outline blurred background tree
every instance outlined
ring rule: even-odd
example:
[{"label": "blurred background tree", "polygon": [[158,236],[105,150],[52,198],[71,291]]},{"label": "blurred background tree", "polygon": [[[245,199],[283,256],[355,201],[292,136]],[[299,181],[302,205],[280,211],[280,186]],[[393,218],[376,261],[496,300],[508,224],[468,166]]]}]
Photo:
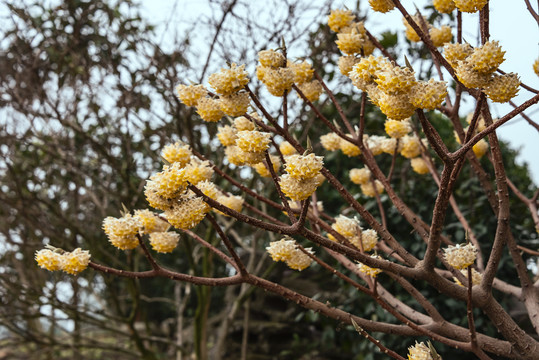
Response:
[{"label": "blurred background tree", "polygon": [[[246,285],[223,288],[198,287],[162,279],[126,280],[87,271],[77,277],[41,271],[34,263],[34,252],[47,243],[68,249],[82,247],[91,250],[93,258],[127,270],[143,270],[147,267],[140,252],[112,251],[100,227],[105,216],[119,216],[123,206],[130,210],[147,207],[142,191],[146,178],[160,167],[160,148],[181,138],[216,163],[222,163],[215,137],[216,125],[203,123],[191,108],[185,108],[174,96],[174,86],[181,82],[201,81],[228,61],[254,64],[258,50],[278,47],[282,38],[295,53],[301,52],[330,83],[349,118],[357,124],[359,96],[335,66],[338,56],[334,35],[323,22],[330,2],[316,6],[298,1],[272,1],[263,10],[247,1],[208,1],[213,15],[193,21],[189,31],[209,27],[207,57],[198,63],[187,62],[200,50],[190,42],[189,34],[169,34],[166,46],[161,40],[171,24],[150,25],[135,1],[93,1],[67,0],[49,3],[36,1],[6,2],[0,47],[0,154],[0,247],[0,358],[29,359],[140,359],[187,359],[193,354],[198,359],[352,359],[383,359],[373,345],[352,331],[345,331],[334,321]],[[364,307],[362,297],[347,284],[334,281],[315,266],[299,274],[269,260],[263,248],[276,237],[229,220],[226,230],[239,246],[238,252],[249,259],[248,270],[316,298],[343,305],[343,309],[390,322],[390,316],[375,306]],[[413,173],[406,159],[398,159],[394,185],[422,218],[429,221],[437,189],[433,180]],[[178,271],[204,276],[225,276],[229,269],[214,259],[211,253],[184,236],[179,249],[171,255],[160,256],[161,263]],[[467,216],[478,237],[494,232],[496,223],[486,197],[471,169],[464,170],[456,195],[474,204]],[[300,141],[324,135],[311,111],[298,101],[291,98],[291,126]],[[328,155],[325,164],[350,189],[357,187],[347,180],[349,168],[359,167],[358,160]],[[417,255],[422,248],[405,221],[388,229],[412,245],[406,247]],[[511,180],[531,193],[534,187],[524,166],[507,167]],[[268,197],[268,185],[250,172],[232,168],[227,169]],[[531,218],[514,229],[531,248],[538,244]],[[368,133],[383,135],[381,112],[370,106],[367,112]],[[325,184],[322,191],[336,201],[324,204],[330,216],[347,212],[338,202],[339,194]],[[447,298],[445,312],[454,323],[466,323],[465,310]],[[404,354],[409,345],[400,338],[376,334],[387,347]],[[392,53],[403,52],[396,33],[384,33],[380,42]],[[450,123],[440,115],[436,125],[445,140],[454,137]],[[414,45],[408,55],[411,62],[425,62],[425,49]],[[196,231],[212,244],[219,241],[212,229],[200,224]],[[451,216],[446,220],[454,238],[463,239],[457,219]],[[328,119],[337,117],[335,106],[323,100],[319,104]],[[260,13],[276,10],[273,24],[256,22]],[[505,267],[500,277],[509,283],[514,282],[514,270]],[[493,327],[478,320],[477,327],[492,336],[497,336]],[[398,216],[387,198],[381,196],[388,216]],[[525,206],[514,201],[512,216],[527,213]],[[518,307],[508,295],[503,304],[517,315]],[[506,148],[506,164],[513,164],[516,152]],[[399,288],[387,288],[402,299],[409,296]],[[297,21],[307,11],[314,15],[311,21]],[[364,198],[366,209],[375,209],[375,201]],[[451,358],[453,350],[440,346],[440,352]],[[432,69],[427,66],[418,76],[428,78]],[[425,296],[440,296],[425,286]],[[263,88],[254,88],[260,97],[266,97]],[[487,161],[483,161],[484,168],[492,174]]]}]

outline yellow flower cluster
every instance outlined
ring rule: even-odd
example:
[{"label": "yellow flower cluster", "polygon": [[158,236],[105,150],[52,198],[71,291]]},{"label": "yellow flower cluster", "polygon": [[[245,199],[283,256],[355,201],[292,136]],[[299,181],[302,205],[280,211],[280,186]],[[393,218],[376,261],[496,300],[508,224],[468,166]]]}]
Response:
[{"label": "yellow flower cluster", "polygon": [[176,248],[179,241],[180,235],[176,233],[172,232],[152,232],[149,237],[150,244],[155,251],[161,253],[170,253]]},{"label": "yellow flower cluster", "polygon": [[445,45],[443,44],[449,43],[452,39],[452,35],[451,28],[445,25],[440,28],[434,28],[434,27],[429,30],[429,36],[432,42],[435,47],[440,47]]},{"label": "yellow flower cluster", "polygon": [[324,149],[325,149],[329,151],[335,151],[340,149],[342,139],[335,133],[331,132],[320,137],[320,142]]},{"label": "yellow flower cluster", "polygon": [[355,168],[350,170],[349,174],[350,180],[354,183],[358,185],[362,185],[365,184],[370,181],[371,175],[371,171],[367,168]]},{"label": "yellow flower cluster", "polygon": [[416,157],[416,158],[411,159],[411,164],[413,171],[421,175],[429,173],[429,169],[425,161],[420,157]]},{"label": "yellow flower cluster", "polygon": [[412,128],[408,119],[403,120],[399,121],[400,120],[387,119],[384,125],[385,131],[389,137],[397,139],[397,138],[401,138],[411,132]]},{"label": "yellow flower cluster", "polygon": [[396,148],[397,148],[397,152],[401,150],[402,148],[402,142],[397,142],[397,139],[393,138],[387,138],[382,141],[381,146],[382,151],[385,153],[393,156],[395,153]]},{"label": "yellow flower cluster", "polygon": [[224,125],[226,126],[219,126],[218,129],[217,137],[221,144],[226,147],[226,146],[230,146],[235,144],[236,143],[237,135],[237,130],[233,127],[229,125]]},{"label": "yellow flower cluster", "polygon": [[66,252],[59,249],[52,250],[50,249],[43,249],[36,252],[35,259],[38,265],[42,268],[51,271],[57,271],[61,270],[72,275],[77,275],[88,267],[91,255],[90,256],[89,251],[78,248],[71,252]]},{"label": "yellow flower cluster", "polygon": [[391,11],[395,6],[392,0],[369,0],[369,3],[372,9],[377,12],[385,13]]},{"label": "yellow flower cluster", "polygon": [[167,162],[171,163],[179,162],[181,167],[185,166],[190,160],[192,154],[189,146],[181,142],[177,142],[174,144],[169,144],[164,147],[162,151],[161,155]]},{"label": "yellow flower cluster", "polygon": [[[227,195],[221,195],[217,197],[216,201],[229,208],[238,212],[241,212],[243,207],[244,200],[243,198],[239,196]],[[220,211],[215,209],[215,212],[223,215],[228,216],[228,215]]]},{"label": "yellow flower cluster", "polygon": [[[287,236],[279,241],[270,242],[270,244],[266,249],[268,253],[275,262],[283,261],[292,269],[301,271],[308,267],[312,263],[312,259],[298,248],[296,242],[290,237]],[[311,254],[314,254],[311,248],[304,249]]]},{"label": "yellow flower cluster", "polygon": [[447,262],[453,267],[457,269],[464,269],[471,265],[475,262],[477,250],[473,244],[469,243],[465,245],[459,244],[455,246],[450,245],[448,248],[444,249],[444,257]]},{"label": "yellow flower cluster", "polygon": [[165,221],[160,218],[157,214],[153,212],[148,209],[142,210],[135,210],[133,218],[137,218],[140,222],[141,227],[139,228],[139,232],[145,234],[149,234],[153,232],[165,232],[169,228],[169,224]]},{"label": "yellow flower cluster", "polygon": [[222,68],[218,73],[211,74],[208,79],[209,83],[218,95],[230,95],[239,91],[243,89],[245,85],[249,82],[248,74],[245,70],[245,65],[239,65],[232,63],[229,69]]},{"label": "yellow flower cluster", "polygon": [[[339,137],[340,140],[339,147],[342,152],[349,157],[353,157],[358,156],[361,154],[361,149],[356,145],[344,139],[340,138]],[[348,136],[352,137],[352,134]]]},{"label": "yellow flower cluster", "polygon": [[176,88],[178,99],[183,103],[188,106],[196,106],[199,100],[207,95],[208,91],[203,85],[187,85],[180,84]]},{"label": "yellow flower cluster", "polygon": [[448,43],[444,45],[444,54],[446,59],[452,67],[457,68],[459,61],[465,60],[468,56],[472,54],[473,48],[467,43]]},{"label": "yellow flower cluster", "polygon": [[238,116],[242,115],[246,113],[250,103],[250,98],[248,92],[239,92],[228,95],[222,95],[219,100],[219,105],[222,112],[227,115],[232,116]]},{"label": "yellow flower cluster", "polygon": [[279,146],[279,149],[283,156],[287,156],[292,155],[297,153],[296,149],[287,141],[283,141]]},{"label": "yellow flower cluster", "polygon": [[283,174],[280,178],[279,182],[282,192],[288,197],[293,200],[298,201],[304,200],[313,194],[320,185],[324,182],[325,178],[323,175],[319,174],[312,178],[300,180],[294,178],[288,174]]},{"label": "yellow flower cluster", "polygon": [[258,53],[259,59],[260,64],[264,67],[268,67],[275,68],[284,67],[286,63],[286,60],[283,54],[274,50],[270,49],[268,50],[263,50]]},{"label": "yellow flower cluster", "polygon": [[537,75],[539,76],[539,59],[538,59],[534,61],[533,66],[533,70],[536,74]]},{"label": "yellow flower cluster", "polygon": [[[481,283],[483,276],[481,273],[472,268],[472,286],[479,285]],[[468,278],[468,273],[467,269],[461,269],[460,271],[464,276],[467,280]],[[453,277],[453,279],[458,285],[463,286],[467,286],[468,284],[463,285],[456,277]]]},{"label": "yellow flower cluster", "polygon": [[307,82],[298,85],[299,90],[303,93],[308,100],[312,102],[318,100],[323,91],[323,88],[321,84],[318,80],[315,80]]},{"label": "yellow flower cluster", "polygon": [[343,75],[348,76],[349,72],[352,71],[353,67],[361,60],[355,56],[349,55],[345,55],[347,56],[341,56],[338,61],[338,66],[340,71]]},{"label": "yellow flower cluster", "polygon": [[455,10],[456,6],[453,0],[433,0],[433,4],[436,10],[441,13],[446,13],[448,14]]},{"label": "yellow flower cluster", "polygon": [[258,66],[257,69],[257,76],[260,81],[264,83],[269,92],[274,96],[278,97],[283,96],[285,91],[289,91],[294,83],[295,76],[294,72],[291,68],[285,67],[281,67],[277,68]]},{"label": "yellow flower cluster", "polygon": [[[348,10],[333,10],[328,17],[328,24],[333,31],[337,32],[337,38],[336,43],[340,51],[346,55],[352,56],[356,55],[365,56],[369,56],[373,52],[375,47],[368,37],[365,30],[363,22],[354,22],[355,16]],[[382,1],[377,1],[375,2],[379,3]]]},{"label": "yellow flower cluster", "polygon": [[431,110],[441,105],[447,93],[446,83],[432,80],[432,79],[427,82],[422,81],[418,82],[415,78],[413,70],[407,67],[401,67],[394,65],[384,58],[369,56],[371,57],[361,59],[348,74],[353,84],[361,90],[367,92],[371,101],[374,105],[379,106],[381,110],[388,118],[396,120],[402,120],[411,116],[417,108],[427,109]]},{"label": "yellow flower cluster", "polygon": [[464,12],[470,13],[474,13],[481,10],[488,2],[488,0],[453,0],[455,4],[459,11]]},{"label": "yellow flower cluster", "polygon": [[286,157],[285,171],[292,177],[298,180],[309,179],[314,177],[318,175],[323,167],[323,156],[317,156],[313,153],[306,155],[291,155]]},{"label": "yellow flower cluster", "polygon": [[[366,265],[362,263],[358,263],[357,267],[359,271],[373,278],[376,278],[378,274],[382,272],[382,270],[378,268],[373,268]],[[372,258],[381,259],[381,257],[375,254],[371,255]]]},{"label": "yellow flower cluster", "polygon": [[362,193],[366,196],[371,197],[375,197],[377,193],[378,194],[379,194],[383,193],[384,189],[383,184],[378,180],[374,180],[374,186],[372,182],[368,182],[360,186]]},{"label": "yellow flower cluster", "polygon": [[139,216],[133,216],[130,214],[126,214],[120,218],[106,217],[103,222],[103,229],[109,240],[112,245],[122,250],[126,250],[135,248],[140,244],[137,236],[144,225]]},{"label": "yellow flower cluster", "polygon": [[242,150],[246,152],[251,152],[262,153],[266,151],[269,147],[270,138],[271,134],[254,130],[250,131],[248,130],[238,131],[237,136],[236,145]]},{"label": "yellow flower cluster", "polygon": [[[256,164],[252,166],[259,175],[263,177],[271,177],[271,174],[265,162],[265,161]],[[270,157],[273,169],[276,174],[281,166],[281,161],[279,156],[274,155],[270,155]]]},{"label": "yellow flower cluster", "polygon": [[[412,42],[420,42],[421,40],[420,36],[417,33],[408,22],[404,17],[402,21],[405,26],[405,34],[406,38]],[[417,25],[423,30],[423,26],[426,25],[427,29],[425,30],[429,31],[432,27],[432,26],[422,15],[418,14],[419,15],[412,16],[412,18]]]},{"label": "yellow flower cluster", "polygon": [[487,153],[489,146],[485,139],[481,139],[480,141],[475,144],[472,148],[472,149],[474,153],[479,159],[481,158]]},{"label": "yellow flower cluster", "polygon": [[433,360],[429,347],[424,344],[423,342],[419,343],[415,342],[417,343],[415,345],[408,348],[409,352],[408,353],[408,359],[411,360]]},{"label": "yellow flower cluster", "polygon": [[402,148],[400,151],[401,155],[409,159],[414,158],[420,155],[421,153],[421,148],[420,139],[416,136],[409,136],[407,135],[402,138],[401,139],[402,144]]},{"label": "yellow flower cluster", "polygon": [[[363,251],[371,251],[376,245],[378,241],[378,234],[372,229],[363,230],[356,218],[349,218],[343,215],[339,215],[336,219],[335,223],[332,224],[332,228],[337,232],[348,240],[352,244],[359,249],[363,249]],[[329,234],[328,233],[328,238],[333,241],[338,241],[333,235]]]},{"label": "yellow flower cluster", "polygon": [[172,206],[172,207],[164,211],[163,215],[171,225],[179,229],[191,229],[200,223],[204,218],[211,208],[205,203],[201,197],[189,195],[186,194],[181,196]]},{"label": "yellow flower cluster", "polygon": [[444,100],[447,95],[447,87],[446,82],[440,81],[435,81],[433,78],[428,81],[420,81],[415,85],[410,94],[410,101],[415,107],[429,110],[433,110],[440,106]]},{"label": "yellow flower cluster", "polygon": [[197,112],[204,121],[211,122],[218,122],[224,115],[221,109],[220,100],[208,97],[204,97],[199,99],[196,106]]},{"label": "yellow flower cluster", "polygon": [[507,102],[517,95],[519,90],[520,82],[518,75],[513,73],[510,73],[501,75],[495,74],[493,76],[486,85],[484,89],[485,94],[494,102],[503,103]]}]

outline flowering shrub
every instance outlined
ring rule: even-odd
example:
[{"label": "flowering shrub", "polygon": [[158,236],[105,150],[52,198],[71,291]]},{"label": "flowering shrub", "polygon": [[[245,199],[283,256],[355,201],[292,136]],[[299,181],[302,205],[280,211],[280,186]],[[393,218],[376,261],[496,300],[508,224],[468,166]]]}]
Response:
[{"label": "flowering shrub", "polygon": [[[492,117],[489,101],[508,103],[523,86],[517,74],[501,72],[505,53],[497,41],[488,39],[488,31],[483,31],[481,41],[473,48],[458,35],[454,40],[451,26],[434,27],[422,14],[411,15],[399,1],[370,1],[373,10],[384,13],[396,9],[403,14],[407,39],[425,44],[435,66],[441,69],[434,78],[393,57],[349,10],[333,10],[328,17],[328,27],[337,33],[335,43],[342,55],[337,64],[342,75],[359,92],[359,114],[351,116],[343,110],[331,89],[332,83],[324,80],[310,62],[287,59],[285,48],[261,50],[255,76],[249,75],[244,64],[233,63],[208,77],[209,88],[201,84],[177,86],[177,96],[185,106],[194,107],[203,121],[219,124],[216,134],[223,160],[215,164],[182,142],[166,145],[161,152],[166,163],[148,179],[143,192],[150,207],[159,212],[147,209],[103,219],[103,229],[112,246],[127,251],[140,248],[152,269],[145,272],[129,272],[91,262],[88,250],[77,249],[72,252],[47,249],[36,251],[37,265],[51,271],[61,270],[74,275],[89,267],[115,275],[135,278],[162,277],[209,286],[244,284],[260,287],[326,316],[351,325],[383,351],[397,359],[404,359],[371,336],[374,331],[413,337],[422,336],[488,360],[489,354],[507,358],[534,359],[539,349],[539,342],[519,326],[494,296],[498,292],[516,296],[522,302],[535,329],[539,329],[539,292],[526,269],[524,253],[535,253],[519,244],[508,223],[510,209],[508,197],[509,187],[528,207],[535,226],[539,228],[536,196],[527,199],[507,178],[496,129],[539,101],[538,91],[526,86],[535,95],[496,121]],[[370,319],[300,293],[248,271],[243,250],[230,240],[230,219],[278,236],[281,240],[267,242],[264,247],[272,261],[285,263],[289,269],[300,271],[326,271],[370,298],[374,304],[393,316],[399,324]],[[227,277],[203,277],[169,270],[156,261],[162,253],[174,252],[182,234],[193,238],[231,268]],[[466,205],[456,201],[454,191],[464,164],[471,167],[481,182],[497,220],[496,233],[479,236],[464,216]],[[393,182],[397,166],[411,176],[430,175],[438,190],[429,218],[422,218],[410,204],[406,203]],[[298,141],[288,114],[288,94],[294,92],[314,114],[317,126],[326,132],[318,140]],[[418,281],[467,306],[467,325],[448,322],[435,300],[423,296]],[[434,7],[442,13],[471,12],[488,11],[487,1],[454,1],[434,1]],[[283,97],[281,114],[271,114],[250,85],[258,80],[273,97]],[[496,277],[503,251],[510,252],[520,285],[509,284]],[[329,170],[327,159],[341,157],[358,166],[347,170],[352,184],[346,184]],[[406,223],[415,235],[421,250],[407,248],[404,241],[393,234],[396,223]],[[443,119],[455,129],[460,146],[450,151],[435,122]],[[495,338],[475,326],[473,308],[481,309],[502,337]],[[434,359],[438,357],[431,344],[417,343],[409,349],[408,359]],[[227,170],[239,168],[257,178],[269,193],[261,193]],[[444,226],[448,211],[457,217],[466,239],[452,238]],[[460,101],[466,96],[477,104],[465,130],[459,116]],[[197,235],[197,226],[206,221],[219,238],[224,248]],[[342,208],[325,211],[317,202],[325,202],[328,188],[339,194]],[[392,295],[387,289],[394,281],[413,297],[413,305]],[[366,107],[373,106],[380,131],[366,131]],[[321,99],[332,104],[340,115],[334,122],[320,110]],[[491,184],[484,164],[491,166],[497,183]],[[229,193],[222,184],[232,185],[238,194]],[[278,214],[265,212],[260,205],[274,209]],[[462,34],[461,23],[456,22],[456,34]],[[488,17],[480,25],[488,30]],[[390,211],[399,219],[388,217]]]}]

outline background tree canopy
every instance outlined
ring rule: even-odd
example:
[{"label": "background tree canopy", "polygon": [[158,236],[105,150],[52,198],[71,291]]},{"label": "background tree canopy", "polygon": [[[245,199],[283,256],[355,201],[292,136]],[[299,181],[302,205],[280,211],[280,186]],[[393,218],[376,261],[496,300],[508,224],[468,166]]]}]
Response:
[{"label": "background tree canopy", "polygon": [[[149,269],[142,252],[113,250],[101,228],[104,217],[119,216],[124,207],[130,210],[148,207],[143,192],[146,179],[161,168],[160,150],[167,144],[181,139],[219,165],[223,162],[222,149],[216,139],[217,125],[204,123],[195,112],[178,101],[173,88],[187,79],[200,82],[228,61],[253,63],[259,50],[278,47],[283,37],[288,48],[301,48],[318,73],[330,83],[348,118],[358,123],[360,96],[338,70],[336,36],[324,22],[312,27],[329,12],[329,2],[318,7],[298,1],[269,1],[265,12],[275,10],[275,23],[258,23],[255,16],[243,16],[252,8],[249,1],[208,2],[215,12],[208,18],[193,22],[190,32],[203,25],[211,29],[210,54],[198,63],[187,63],[199,50],[186,34],[175,34],[165,47],[162,41],[163,26],[156,27],[142,15],[137,3],[129,0],[64,0],[52,2],[28,1],[6,1],[0,44],[0,300],[0,358],[27,359],[185,359],[196,353],[197,359],[232,359],[246,353],[248,359],[383,359],[373,344],[339,323],[246,284],[212,288],[159,279],[123,279],[89,270],[77,277],[41,271],[34,262],[34,252],[48,243],[64,249],[91,249],[92,258],[119,269],[138,271]],[[221,220],[251,272],[324,302],[339,304],[342,309],[374,320],[395,321],[387,312],[367,301],[356,289],[313,266],[300,274],[270,260],[264,248],[278,237],[230,219]],[[465,216],[480,241],[496,231],[496,219],[480,182],[470,166],[463,170],[454,194],[458,203],[468,203]],[[413,173],[406,158],[396,160],[393,186],[421,218],[429,223],[438,188],[433,179]],[[177,251],[158,259],[163,265],[188,275],[224,277],[232,270],[215,259],[215,255],[183,234]],[[301,144],[326,134],[310,108],[295,98],[290,100],[290,127]],[[402,219],[385,194],[380,198],[391,221],[388,228],[413,255],[421,256],[425,246],[410,225]],[[538,242],[533,219],[527,219],[527,207],[511,193],[511,226],[521,245],[536,250]],[[438,298],[442,311],[452,323],[466,326],[466,306],[417,281],[414,285],[428,298]],[[514,163],[517,152],[502,144],[508,177],[530,199],[536,189],[525,167]],[[348,170],[358,166],[358,159],[328,154],[324,164],[350,190],[358,187],[349,180]],[[265,196],[278,200],[267,179],[258,178],[254,172],[229,167],[226,171]],[[330,216],[352,212],[329,184],[323,184],[324,207]],[[407,55],[413,65],[421,64],[421,77],[428,78],[435,70],[428,60],[425,45],[413,45]],[[512,295],[500,295],[499,300],[521,327],[531,331],[531,324]],[[370,105],[366,109],[366,128],[369,134],[384,135],[381,110]],[[457,217],[452,213],[447,215],[445,235],[459,243],[466,237]],[[441,115],[433,113],[429,116],[443,139],[454,139],[452,123]],[[511,285],[519,285],[507,253],[502,258],[497,276]],[[403,355],[409,345],[399,337],[376,333],[376,339]],[[396,33],[386,32],[380,40],[390,54],[404,51]],[[221,241],[211,226],[201,223],[195,232],[213,245]],[[414,301],[401,287],[388,281],[385,288],[407,304]],[[339,117],[336,107],[327,99],[317,104],[328,120]],[[440,344],[436,348],[446,357],[476,358]],[[496,328],[478,316],[476,326],[484,333],[497,338]],[[354,192],[368,210],[376,211],[377,201]],[[492,179],[494,172],[488,159],[481,159],[482,168]],[[308,23],[297,21],[305,11],[317,15]],[[224,181],[218,185],[231,192],[239,190]],[[269,98],[263,88],[253,89],[262,98]],[[266,213],[277,218],[281,213],[268,207]],[[389,169],[392,160],[389,155],[381,161]],[[457,142],[448,140],[449,150],[457,150]],[[431,21],[438,21],[430,8]],[[264,209],[263,202],[251,205]],[[314,29],[302,37],[305,28]],[[321,255],[329,263],[333,258]]]}]

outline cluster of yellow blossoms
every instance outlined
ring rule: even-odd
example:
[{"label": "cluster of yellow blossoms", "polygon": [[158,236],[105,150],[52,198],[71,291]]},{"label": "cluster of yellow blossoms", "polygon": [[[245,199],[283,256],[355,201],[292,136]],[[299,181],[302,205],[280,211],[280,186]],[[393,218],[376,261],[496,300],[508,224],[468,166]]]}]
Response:
[{"label": "cluster of yellow blossoms", "polygon": [[[481,139],[480,141],[475,144],[472,148],[473,152],[479,159],[483,157],[488,151],[489,147],[488,143],[485,139]],[[486,125],[483,117],[480,114],[474,134],[484,130],[486,127]],[[473,113],[469,113],[466,119],[467,122],[470,123],[473,117]],[[455,137],[456,141],[460,144],[462,142],[455,131]],[[464,129],[465,135],[469,130],[469,126]],[[493,119],[494,123],[498,119]]]},{"label": "cluster of yellow blossoms", "polygon": [[371,55],[359,61],[348,74],[354,85],[359,89],[368,93],[370,101],[379,108],[389,119],[402,120],[411,116],[417,108],[432,110],[440,106],[447,95],[446,83],[431,79],[427,81],[416,81],[414,71],[407,67],[396,66],[384,57],[375,57]]},{"label": "cluster of yellow blossoms", "polygon": [[246,113],[250,103],[250,98],[248,93],[242,90],[249,80],[244,65],[239,66],[233,62],[229,69],[222,68],[220,72],[210,75],[208,81],[211,86],[219,97],[213,96],[209,96],[208,90],[202,85],[178,85],[176,89],[178,97],[182,103],[188,106],[195,106],[202,119],[208,122],[218,122],[224,115],[235,116],[239,116]]},{"label": "cluster of yellow blossoms", "polygon": [[[372,229],[363,230],[357,218],[349,218],[343,215],[339,215],[336,219],[335,223],[332,224],[332,228],[346,239],[352,244],[359,249],[361,249],[366,252],[374,249],[378,241],[378,234]],[[338,241],[333,235],[329,234],[328,233],[328,238],[333,241]]]},{"label": "cluster of yellow blossoms", "polygon": [[[283,261],[292,269],[301,271],[308,267],[312,263],[312,259],[306,254],[298,248],[296,241],[288,236],[278,241],[270,242],[270,245],[266,249],[274,262]],[[311,254],[314,254],[311,248],[304,249]]]},{"label": "cluster of yellow blossoms", "polygon": [[295,83],[305,97],[310,101],[315,101],[319,98],[323,91],[323,87],[318,80],[312,80],[314,70],[308,62],[292,62],[287,60],[282,53],[271,49],[258,52],[260,65],[256,69],[257,78],[263,83],[271,94],[278,97],[283,96],[285,92],[290,90]]},{"label": "cluster of yellow blossoms", "polygon": [[486,4],[489,0],[433,0],[433,4],[436,10],[441,13],[450,13],[456,9],[457,7],[460,12],[474,13],[482,9]]},{"label": "cluster of yellow blossoms", "polygon": [[[415,23],[425,32],[427,32],[430,39],[435,47],[440,47],[452,40],[452,35],[450,27],[445,25],[438,28],[431,25],[423,16],[418,14],[412,17]],[[405,18],[402,19],[406,29],[405,32],[405,37],[412,42],[420,42],[421,38],[408,22]]]},{"label": "cluster of yellow blossoms", "polygon": [[444,47],[444,54],[449,63],[454,67],[458,78],[467,88],[481,88],[492,101],[502,103],[507,102],[515,96],[519,92],[520,81],[517,74],[511,73],[500,75],[494,73],[504,60],[505,51],[502,50],[497,41],[489,41],[483,45],[474,49],[468,44],[446,44]]},{"label": "cluster of yellow blossoms", "polygon": [[475,262],[477,251],[474,245],[470,243],[466,244],[467,245],[458,244],[455,246],[450,245],[448,248],[444,249],[444,257],[447,262],[453,267],[457,269],[464,269],[471,265]]},{"label": "cluster of yellow blossoms", "polygon": [[312,154],[304,155],[295,154],[286,156],[285,161],[285,168],[286,174],[284,174],[280,177],[279,184],[283,193],[292,200],[300,201],[306,199],[313,194],[316,190],[323,182],[325,178],[320,172],[323,166],[323,158],[320,156],[316,156]]},{"label": "cluster of yellow blossoms", "polygon": [[537,76],[538,75],[539,77],[539,59],[537,59],[533,64],[533,69]]},{"label": "cluster of yellow blossoms", "polygon": [[[472,286],[478,285],[481,283],[483,276],[481,273],[472,268]],[[464,276],[467,280],[468,276],[468,272],[467,269],[461,269],[460,271]],[[467,286],[468,284],[463,285],[455,276],[453,279],[458,285],[463,286]]]},{"label": "cluster of yellow blossoms", "polygon": [[417,343],[415,345],[408,348],[409,352],[408,353],[408,359],[411,360],[434,360],[434,358],[428,346],[423,343],[424,342],[419,343],[415,342]]},{"label": "cluster of yellow blossoms", "polygon": [[90,256],[89,251],[78,248],[71,252],[66,252],[60,249],[53,248],[52,246],[47,246],[50,248],[38,250],[35,255],[35,259],[38,265],[42,268],[51,271],[60,271],[60,270],[72,275],[77,275],[88,267],[91,255]]},{"label": "cluster of yellow blossoms", "polygon": [[[373,278],[375,278],[378,274],[382,272],[382,270],[378,268],[373,268],[366,265],[362,263],[358,263],[357,267],[359,271]],[[378,255],[374,254],[370,256],[373,258],[380,259],[382,258]]]}]

